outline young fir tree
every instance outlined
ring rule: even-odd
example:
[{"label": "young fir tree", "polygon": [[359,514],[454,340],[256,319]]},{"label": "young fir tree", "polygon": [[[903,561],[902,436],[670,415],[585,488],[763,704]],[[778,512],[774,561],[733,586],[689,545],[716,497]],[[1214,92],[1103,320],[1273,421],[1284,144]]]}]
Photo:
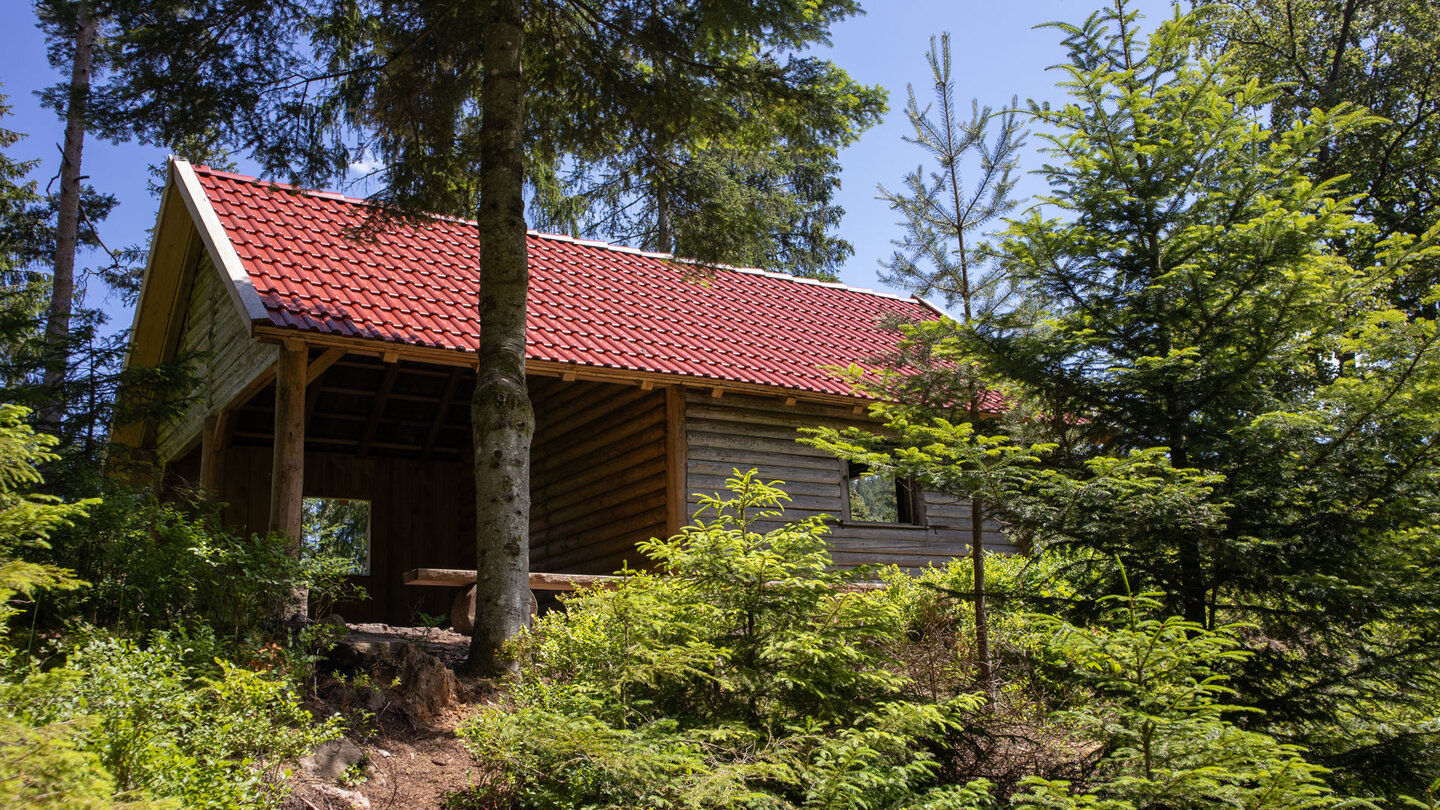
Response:
[{"label": "young fir tree", "polygon": [[1016,810],[1083,808],[1118,810],[1169,810],[1233,807],[1275,810],[1314,810],[1361,805],[1336,795],[1324,782],[1325,769],[1307,762],[1301,749],[1280,743],[1270,735],[1237,727],[1230,718],[1245,710],[1225,702],[1233,691],[1225,684],[1224,665],[1246,658],[1239,627],[1204,628],[1175,617],[1160,618],[1153,595],[1126,595],[1101,599],[1104,614],[1096,626],[1076,627],[1052,616],[1033,616],[1032,627],[1049,635],[1052,653],[1092,695],[1060,715],[1087,739],[1101,743],[1088,754],[1086,789],[1078,790],[1071,783],[1030,777],[1021,783],[1026,790],[1011,800]]},{"label": "young fir tree", "polygon": [[[994,256],[982,230],[1016,207],[1011,197],[1023,137],[1013,108],[998,114],[972,100],[970,118],[964,118],[957,105],[951,70],[950,34],[932,38],[926,58],[932,73],[937,110],[929,104],[922,108],[911,86],[905,114],[916,134],[904,140],[921,147],[936,164],[931,168],[919,167],[904,178],[904,192],[892,192],[880,186],[880,197],[902,216],[903,235],[894,242],[899,249],[884,263],[887,283],[912,289],[921,297],[942,292],[948,305],[961,307],[963,325],[969,325],[977,315],[1001,308],[1007,295],[1006,273],[993,260]],[[970,500],[971,557],[974,573],[972,601],[975,613],[976,659],[980,682],[993,701],[996,696],[987,620],[983,538],[986,520],[984,503],[969,492],[954,493]],[[983,388],[972,384],[961,400],[969,422],[983,418],[992,404]],[[972,167],[976,172],[973,181],[965,176]],[[998,120],[998,127],[992,134],[991,123]]]},{"label": "young fir tree", "polygon": [[[1432,716],[1440,653],[1440,593],[1435,514],[1440,513],[1440,332],[1422,312],[1394,307],[1395,291],[1415,283],[1434,247],[1405,234],[1377,244],[1374,263],[1354,265],[1333,247],[1368,227],[1353,217],[1337,181],[1316,182],[1307,172],[1326,145],[1374,122],[1352,106],[1314,111],[1278,133],[1263,125],[1279,93],[1224,57],[1206,58],[1216,18],[1213,8],[1173,16],[1142,37],[1135,13],[1122,1],[1078,25],[1065,25],[1067,103],[1030,110],[1049,146],[1047,205],[1011,226],[1000,249],[1020,295],[1020,308],[979,319],[969,330],[945,324],[917,328],[915,357],[940,358],[924,379],[971,364],[1008,395],[1017,447],[1041,446],[1033,468],[1014,468],[991,502],[1014,531],[1046,553],[1088,552],[1076,558],[1095,569],[1117,556],[1142,589],[1165,592],[1167,608],[1203,628],[1243,619],[1258,625],[1256,654],[1242,663],[1234,682],[1243,701],[1264,710],[1273,728],[1301,741],[1327,745],[1326,764],[1349,765],[1366,750],[1425,736],[1410,722],[1356,732],[1355,720],[1380,706],[1410,707],[1412,718]],[[1222,513],[1222,520],[1187,520],[1188,500],[1159,497],[1153,514],[1124,509],[1105,496],[1106,476],[1129,458],[1160,455],[1156,481],[1188,470],[1214,483],[1203,504]],[[939,480],[951,475],[946,456],[959,456],[958,474],[975,470],[1010,444],[1003,439],[969,440],[940,424],[890,456],[924,466]],[[1435,749],[1421,746],[1389,771],[1413,788]],[[901,431],[950,411],[894,408]],[[951,453],[944,442],[964,440],[980,450]]]}]

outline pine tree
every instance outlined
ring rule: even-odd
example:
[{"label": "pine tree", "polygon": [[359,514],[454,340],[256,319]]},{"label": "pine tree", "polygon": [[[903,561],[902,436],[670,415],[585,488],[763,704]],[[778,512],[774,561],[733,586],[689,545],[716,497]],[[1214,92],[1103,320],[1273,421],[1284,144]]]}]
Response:
[{"label": "pine tree", "polygon": [[[1023,139],[1013,107],[998,114],[972,100],[970,119],[963,119],[957,107],[951,69],[950,35],[946,33],[932,39],[926,57],[933,76],[937,119],[932,117],[932,106],[922,108],[911,86],[905,114],[916,133],[905,140],[920,147],[937,164],[927,172],[923,165],[904,178],[905,192],[891,192],[880,186],[880,194],[903,218],[904,235],[894,242],[899,249],[884,265],[888,271],[885,282],[909,288],[923,297],[940,291],[949,305],[961,307],[963,325],[969,325],[977,314],[992,312],[1003,305],[1007,295],[1005,270],[995,264],[982,230],[1016,207],[1011,197]],[[976,655],[981,684],[993,701],[996,695],[987,622],[983,540],[986,520],[984,503],[972,493],[956,493],[970,499],[971,558],[974,569],[974,594]],[[967,419],[972,422],[986,415],[986,391],[972,385],[963,398]],[[977,177],[967,188],[965,174],[971,160]],[[991,121],[998,120],[998,130],[991,135]]]},{"label": "pine tree", "polygon": [[[47,233],[33,245],[45,244],[52,272],[44,322],[43,369],[34,404],[38,423],[68,443],[82,434],[93,448],[99,416],[97,407],[106,397],[94,386],[95,369],[112,378],[121,350],[112,344],[99,355],[93,350],[102,313],[82,306],[84,290],[77,287],[77,262],[83,248],[102,247],[110,262],[94,271],[124,297],[138,295],[138,266],[145,252],[135,247],[111,250],[96,231],[117,201],[83,183],[86,136],[163,145],[199,161],[219,157],[226,144],[256,143],[259,119],[252,115],[267,91],[273,91],[294,65],[284,48],[272,47],[295,28],[298,18],[295,3],[242,0],[36,0],[37,21],[49,40],[48,60],[66,78],[40,95],[65,123],[57,194],[29,214],[28,222]],[[76,379],[76,368],[90,369],[87,379]]]}]

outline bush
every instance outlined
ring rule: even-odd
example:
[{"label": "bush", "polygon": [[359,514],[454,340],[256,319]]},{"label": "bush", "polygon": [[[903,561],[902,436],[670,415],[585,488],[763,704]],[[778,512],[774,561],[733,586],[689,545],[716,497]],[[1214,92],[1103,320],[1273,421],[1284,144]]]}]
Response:
[{"label": "bush", "polygon": [[147,492],[112,483],[88,518],[55,535],[53,558],[71,567],[93,586],[74,593],[54,596],[48,613],[56,619],[82,617],[92,624],[142,636],[154,630],[208,627],[232,639],[273,630],[271,623],[294,586],[309,587],[313,599],[322,603],[357,594],[347,580],[347,563],[337,558],[309,555],[296,559],[288,556],[286,539],[279,535],[240,536],[220,525],[217,505],[201,499],[177,503],[158,502]]},{"label": "bush", "polygon": [[[12,781],[33,786],[31,801],[50,793],[73,800],[78,796],[96,800],[99,807],[108,799],[175,799],[184,808],[276,807],[284,791],[280,764],[339,734],[336,719],[316,725],[282,676],[244,669],[217,658],[200,667],[186,661],[197,652],[165,635],[156,635],[145,649],[130,641],[96,634],[65,649],[65,664],[48,671],[35,666],[9,671],[0,687],[0,723],[23,731],[31,744],[60,742],[60,768],[28,773],[23,759]],[[38,762],[57,758],[54,753],[29,750]]]},{"label": "bush", "polygon": [[1050,651],[1091,694],[1062,715],[1076,731],[1078,745],[1094,751],[1086,767],[1088,787],[1035,778],[1026,781],[1027,792],[1014,798],[1019,810],[1090,807],[1129,810],[1230,807],[1257,808],[1323,808],[1367,805],[1335,797],[1322,780],[1325,770],[1306,761],[1300,748],[1282,744],[1269,735],[1241,729],[1226,718],[1246,709],[1222,702],[1229,693],[1221,668],[1246,657],[1235,626],[1211,630],[1176,617],[1162,617],[1160,600],[1154,594],[1102,597],[1103,619],[1094,626],[1080,628],[1047,614],[1027,617],[1036,631],[1050,635]]},{"label": "bush", "polygon": [[673,538],[641,544],[657,572],[629,574],[617,588],[583,590],[567,599],[567,611],[547,614],[516,645],[522,668],[510,708],[485,711],[464,726],[461,733],[482,762],[504,774],[498,782],[482,789],[491,802],[527,807],[973,807],[986,800],[986,784],[936,788],[934,745],[980,702],[971,694],[924,702],[910,699],[911,683],[887,653],[890,640],[904,631],[904,611],[882,595],[847,590],[854,576],[832,570],[823,521],[813,517],[761,534],[754,523],[780,516],[785,495],[750,472],[729,480],[730,498],[705,498],[694,525]]},{"label": "bush", "polygon": [[[24,410],[0,405],[0,807],[53,808],[220,808],[276,806],[281,793],[278,764],[339,733],[336,719],[316,725],[280,672],[246,670],[215,657],[226,647],[202,619],[217,614],[201,600],[218,597],[223,566],[252,558],[227,541],[218,547],[203,526],[161,506],[132,516],[136,526],[151,521],[152,531],[128,539],[167,538],[137,552],[113,543],[100,545],[120,559],[143,563],[142,586],[104,582],[90,604],[105,604],[106,599],[143,607],[136,613],[148,622],[177,619],[180,632],[152,635],[145,646],[89,627],[73,630],[50,650],[54,660],[45,663],[14,651],[8,632],[16,597],[32,597],[47,588],[78,589],[82,584],[68,569],[19,557],[47,554],[63,528],[71,543],[86,536],[81,522],[87,510],[119,520],[124,510],[103,511],[95,500],[70,505],[29,491],[42,483],[37,465],[54,460],[51,438],[35,434],[24,422]],[[268,580],[300,569],[277,564],[239,587],[242,594],[273,586]],[[190,584],[184,579],[205,564],[219,571]],[[157,555],[161,549],[176,553],[168,573]],[[125,566],[112,560],[109,568],[95,568],[104,577]],[[256,603],[243,601],[224,609],[243,609]]]}]

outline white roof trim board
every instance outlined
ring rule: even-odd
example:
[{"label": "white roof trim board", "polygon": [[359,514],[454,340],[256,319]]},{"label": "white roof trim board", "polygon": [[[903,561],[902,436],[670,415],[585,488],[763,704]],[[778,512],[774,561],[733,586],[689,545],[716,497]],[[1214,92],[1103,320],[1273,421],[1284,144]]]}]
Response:
[{"label": "white roof trim board", "polygon": [[173,159],[171,166],[177,181],[175,185],[195,221],[199,226],[199,232],[215,265],[231,282],[228,288],[243,317],[250,322],[269,321],[269,315],[239,258],[190,164],[182,159]]}]

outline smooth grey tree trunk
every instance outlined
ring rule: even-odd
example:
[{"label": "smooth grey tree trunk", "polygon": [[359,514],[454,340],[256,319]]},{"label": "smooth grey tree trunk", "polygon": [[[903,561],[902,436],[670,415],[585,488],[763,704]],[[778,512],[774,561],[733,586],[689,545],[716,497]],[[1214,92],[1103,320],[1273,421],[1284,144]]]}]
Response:
[{"label": "smooth grey tree trunk", "polygon": [[470,406],[475,447],[477,587],[475,625],[465,671],[491,677],[509,671],[513,665],[503,651],[504,642],[528,623],[530,615],[529,570],[529,461],[535,420],[525,381],[525,346],[528,269],[523,195],[523,82],[521,60],[523,9],[520,0],[490,0],[484,7],[480,195],[478,221],[481,262],[479,308],[481,326],[476,389]]},{"label": "smooth grey tree trunk", "polygon": [[63,145],[52,290],[46,321],[43,383],[50,396],[38,415],[41,428],[49,432],[59,431],[63,419],[66,405],[63,389],[69,363],[70,327],[73,305],[76,254],[79,238],[79,219],[82,161],[93,54],[96,41],[97,25],[84,2],[77,9],[77,29],[66,113],[66,125]]}]

